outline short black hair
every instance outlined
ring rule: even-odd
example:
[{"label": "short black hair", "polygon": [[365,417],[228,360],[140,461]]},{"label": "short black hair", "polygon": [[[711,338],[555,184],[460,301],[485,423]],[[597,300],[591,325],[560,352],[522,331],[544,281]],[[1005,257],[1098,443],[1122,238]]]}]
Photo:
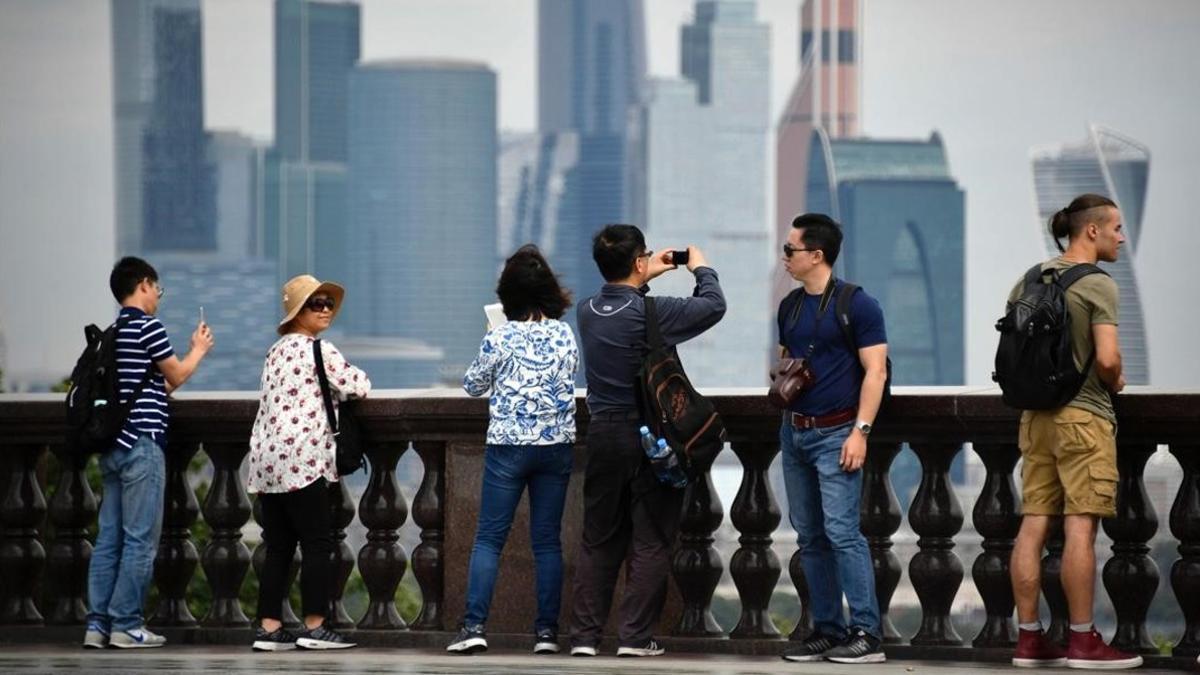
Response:
[{"label": "short black hair", "polygon": [[138,285],[145,279],[156,283],[159,278],[155,268],[144,260],[133,256],[127,256],[119,260],[114,266],[110,275],[110,290],[118,303],[123,302],[136,291]]},{"label": "short black hair", "polygon": [[803,229],[801,239],[806,249],[823,251],[825,259],[832,267],[839,256],[843,238],[842,227],[826,214],[816,213],[805,213],[795,217],[792,222],[792,228]]},{"label": "short black hair", "polygon": [[510,320],[527,320],[538,314],[551,319],[560,319],[571,304],[571,293],[561,286],[558,279],[537,247],[532,244],[525,244],[507,259],[496,289],[506,317]]},{"label": "short black hair", "polygon": [[628,277],[632,274],[637,257],[645,253],[646,249],[644,236],[640,229],[635,226],[626,224],[608,224],[593,237],[593,257],[603,278],[609,282],[619,281]]}]

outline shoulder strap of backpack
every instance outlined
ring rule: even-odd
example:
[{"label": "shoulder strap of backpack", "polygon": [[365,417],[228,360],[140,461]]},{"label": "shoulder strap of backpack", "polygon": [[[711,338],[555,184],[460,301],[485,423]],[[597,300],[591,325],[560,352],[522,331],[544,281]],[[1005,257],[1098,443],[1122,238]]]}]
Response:
[{"label": "shoulder strap of backpack", "polygon": [[1107,277],[1107,272],[1096,265],[1088,263],[1079,263],[1067,269],[1058,276],[1057,282],[1061,289],[1064,291],[1077,281],[1092,274],[1105,274]]},{"label": "shoulder strap of backpack", "polygon": [[332,398],[328,381],[324,366],[320,338],[313,341],[313,352],[317,375],[322,395],[325,410],[330,430],[336,436],[338,433],[338,426],[332,402]]},{"label": "shoulder strap of backpack", "polygon": [[645,316],[645,333],[648,349],[652,351],[659,349],[663,346],[663,342],[656,312],[655,302],[652,296],[644,296]]},{"label": "shoulder strap of backpack", "polygon": [[855,284],[843,281],[837,291],[837,297],[835,303],[836,320],[848,347],[853,355],[857,355],[857,342],[854,336],[851,326],[850,310],[852,298],[860,287]]},{"label": "shoulder strap of backpack", "polygon": [[1034,284],[1039,283],[1043,272],[1042,269],[1042,263],[1037,263],[1026,272],[1023,278],[1023,283],[1021,293],[1023,296],[1027,289]]}]

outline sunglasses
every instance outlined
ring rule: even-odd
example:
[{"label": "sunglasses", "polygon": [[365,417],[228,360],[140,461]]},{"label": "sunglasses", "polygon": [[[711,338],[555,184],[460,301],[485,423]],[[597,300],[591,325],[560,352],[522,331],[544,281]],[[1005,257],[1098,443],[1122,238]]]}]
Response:
[{"label": "sunglasses", "polygon": [[815,252],[822,249],[797,248],[792,246],[788,243],[782,244],[782,250],[785,257],[790,259],[793,253],[800,252]]},{"label": "sunglasses", "polygon": [[303,305],[309,310],[318,313],[324,310],[333,311],[337,303],[331,298],[311,298]]}]

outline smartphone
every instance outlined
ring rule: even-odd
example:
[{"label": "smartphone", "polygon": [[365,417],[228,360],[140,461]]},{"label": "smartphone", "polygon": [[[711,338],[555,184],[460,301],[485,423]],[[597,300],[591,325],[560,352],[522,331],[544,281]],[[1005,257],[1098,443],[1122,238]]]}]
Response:
[{"label": "smartphone", "polygon": [[489,330],[497,328],[507,322],[502,303],[492,303],[484,306],[485,315],[487,319]]},{"label": "smartphone", "polygon": [[687,265],[689,261],[689,251],[685,249],[683,250],[676,250],[672,251],[672,256],[671,261],[673,265]]},{"label": "smartphone", "polygon": [[206,324],[205,312],[204,307],[200,305],[199,312],[199,321],[201,325]]}]

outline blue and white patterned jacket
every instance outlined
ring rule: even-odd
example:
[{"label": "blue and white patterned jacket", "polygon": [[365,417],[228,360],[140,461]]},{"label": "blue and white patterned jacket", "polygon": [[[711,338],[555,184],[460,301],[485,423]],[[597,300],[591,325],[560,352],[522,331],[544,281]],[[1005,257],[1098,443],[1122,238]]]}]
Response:
[{"label": "blue and white patterned jacket", "polygon": [[482,342],[479,354],[465,373],[463,387],[470,396],[480,396],[491,390],[489,405],[490,416],[486,442],[490,445],[548,445],[574,442],[576,436],[574,382],[579,356],[574,336],[569,326],[562,321],[549,319],[540,321],[510,321],[487,333]]}]

